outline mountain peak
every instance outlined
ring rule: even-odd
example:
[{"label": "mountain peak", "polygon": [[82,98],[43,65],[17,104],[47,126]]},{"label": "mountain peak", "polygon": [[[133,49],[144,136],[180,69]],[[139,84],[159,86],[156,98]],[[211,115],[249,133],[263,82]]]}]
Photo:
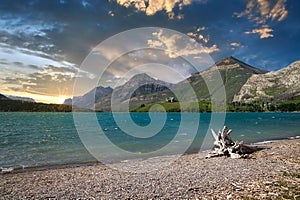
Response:
[{"label": "mountain peak", "polygon": [[131,86],[145,84],[155,84],[166,85],[170,85],[170,84],[165,82],[158,79],[156,79],[145,73],[140,73],[142,74],[137,74],[130,78],[131,79],[127,81],[124,85],[125,86]]},{"label": "mountain peak", "polygon": [[263,74],[268,72],[268,71],[257,68],[250,65],[232,56],[230,56],[225,58],[224,58],[219,61],[215,63],[219,70],[222,69],[238,68],[242,68],[243,69],[251,72],[255,74]]},{"label": "mountain peak", "polygon": [[230,56],[225,58],[224,58],[216,62],[217,67],[219,65],[226,65],[239,63],[243,63],[243,62],[232,56]]},{"label": "mountain peak", "polygon": [[137,80],[135,79],[142,80],[146,81],[151,80],[151,81],[156,80],[150,76],[146,73],[139,73],[141,74],[137,74],[132,77],[131,80]]}]

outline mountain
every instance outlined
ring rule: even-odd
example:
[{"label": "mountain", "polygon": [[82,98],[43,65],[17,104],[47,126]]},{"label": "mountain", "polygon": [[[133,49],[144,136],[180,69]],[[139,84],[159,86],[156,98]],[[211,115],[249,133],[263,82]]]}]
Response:
[{"label": "mountain", "polygon": [[0,94],[0,98],[1,100],[4,99],[10,99],[8,98],[4,95]]},{"label": "mountain", "polygon": [[[199,100],[210,100],[210,93],[215,94],[219,94],[218,93],[223,83],[226,91],[226,98],[227,102],[232,102],[235,95],[239,92],[242,87],[253,74],[263,74],[268,72],[251,66],[233,57],[227,57],[217,62],[212,66],[206,70],[191,75],[188,79],[177,84],[176,88],[186,94],[188,84],[192,86]],[[208,87],[206,86],[209,84],[210,91],[209,93]],[[221,80],[218,79],[219,75],[221,75]]]},{"label": "mountain", "polygon": [[[205,70],[197,73],[192,74],[189,78],[176,84],[172,84],[159,80],[154,79],[146,74],[139,74],[134,76],[122,86],[116,87],[113,91],[108,92],[96,99],[95,105],[96,111],[111,111],[111,101],[113,100],[116,109],[113,111],[125,111],[129,109],[137,108],[149,104],[164,102],[167,98],[174,97],[178,100],[186,102],[209,102],[212,97],[222,100],[226,95],[226,100],[229,104],[236,101],[250,101],[260,99],[290,99],[298,95],[300,97],[299,75],[300,61],[294,63],[288,67],[276,72],[270,72],[253,67],[233,57],[227,57],[217,62],[212,66]],[[89,96],[91,92],[79,98],[81,103],[85,96]],[[226,93],[219,93],[224,85]],[[89,100],[89,108],[93,107]],[[128,105],[126,109],[123,108],[124,105]],[[79,103],[76,105],[85,105]],[[175,92],[178,96],[174,95]],[[193,95],[194,92],[197,96]],[[112,94],[114,95],[112,99]]]},{"label": "mountain", "polygon": [[27,97],[13,96],[9,95],[8,98],[12,100],[16,100],[30,102],[35,102],[35,100],[31,98]]},{"label": "mountain", "polygon": [[[114,104],[123,104],[127,102],[130,97],[130,103],[129,107],[132,108],[151,103],[164,102],[166,98],[175,96],[172,91],[176,93],[178,98],[182,101],[195,102],[199,100],[201,101],[210,100],[212,94],[219,94],[220,89],[224,84],[226,92],[226,99],[228,103],[232,102],[236,94],[240,91],[242,87],[253,74],[264,74],[268,72],[251,66],[233,57],[227,57],[217,62],[212,66],[206,70],[201,72],[195,73],[185,80],[176,84],[172,84],[157,80],[152,78],[146,74],[140,74],[136,75],[123,85],[114,89],[114,96],[113,100],[118,99]],[[96,101],[96,110],[109,111],[111,106],[111,94],[108,95]],[[224,98],[224,94],[221,93],[220,99]],[[138,85],[142,85],[140,88],[134,88]],[[133,88],[137,89],[131,94]],[[210,91],[207,89],[209,84]],[[196,97],[192,94],[196,93]],[[219,78],[221,74],[221,79]]]},{"label": "mountain", "polygon": [[[156,102],[166,98],[166,93],[170,92],[168,88],[172,86],[170,85],[172,84],[164,82],[160,80],[157,80],[144,73],[142,74],[138,74],[134,76],[127,82],[124,85],[116,87],[113,92],[113,97],[114,105],[123,106],[130,98],[130,107],[133,108],[144,104]],[[111,104],[112,94],[110,94],[101,99],[96,102],[96,110],[106,111],[110,110]],[[125,110],[119,107],[118,109]]]},{"label": "mountain", "polygon": [[297,96],[300,97],[300,59],[287,67],[275,72],[271,72],[264,74],[260,74],[252,75],[248,80],[243,86],[238,94],[234,96],[234,101],[240,101],[251,102],[257,100],[274,100],[279,101],[292,99]]},{"label": "mountain", "polygon": [[[132,98],[136,97],[137,98],[142,98],[141,96],[152,94],[157,92],[161,92],[167,89],[167,87],[171,85],[170,84],[162,81],[161,80],[157,80],[144,73],[140,74],[138,74],[134,76],[127,82],[123,85],[116,88],[115,88],[114,92],[114,96],[118,98],[121,102],[131,97]],[[134,92],[133,89],[137,89]]]},{"label": "mountain", "polygon": [[72,103],[77,107],[87,108],[92,107],[92,106],[95,102],[100,100],[103,97],[111,93],[113,89],[110,87],[106,87],[98,86],[82,96],[78,96],[73,98],[74,99],[66,99],[64,102],[64,104],[68,105],[72,105]]},{"label": "mountain", "polygon": [[69,99],[65,99],[63,103],[63,104],[68,105],[72,105],[72,98],[67,98]]}]

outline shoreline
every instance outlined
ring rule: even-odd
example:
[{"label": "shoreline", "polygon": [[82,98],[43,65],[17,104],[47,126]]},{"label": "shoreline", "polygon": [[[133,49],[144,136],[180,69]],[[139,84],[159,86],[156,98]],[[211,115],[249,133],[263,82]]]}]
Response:
[{"label": "shoreline", "polygon": [[[78,167],[91,166],[100,165],[104,165],[106,164],[99,162],[101,161],[94,160],[96,161],[77,163],[78,162],[70,163],[59,163],[55,164],[55,163],[47,165],[35,166],[31,166],[21,167],[23,166],[15,167],[1,167],[0,170],[0,176],[1,174],[14,173],[25,173],[29,171],[39,171],[55,169],[61,169]],[[300,136],[295,136],[293,137],[283,138],[271,140],[266,140],[259,142],[249,143],[249,145],[263,145],[281,141],[284,140],[292,140],[299,139],[300,137]],[[135,161],[144,160],[163,157],[174,156],[178,156],[178,154],[166,154],[168,155],[163,155],[159,156],[149,157],[141,159],[135,159],[121,160],[110,163],[108,164],[117,164],[130,161]],[[182,156],[194,154],[203,154],[208,152],[210,150],[201,150],[203,151],[193,149],[192,150],[181,155]]]},{"label": "shoreline", "polygon": [[[93,166],[102,165],[107,165],[99,161],[95,160],[96,161],[78,163],[74,162],[75,163],[61,163],[37,166],[15,167],[6,167],[8,168],[2,167],[0,169],[0,175],[10,173],[24,173],[32,171],[40,171],[56,169],[74,168],[77,167]],[[295,140],[300,139],[300,136],[295,136],[293,137],[283,138],[271,140],[266,140],[259,142],[249,143],[249,145],[266,145],[271,143],[280,142],[286,140]],[[110,163],[108,164],[113,164],[113,165],[122,163],[130,161],[134,162],[143,160],[160,158],[174,156],[178,156],[178,154],[166,154],[168,155],[163,155],[159,156],[149,157],[141,159],[135,159],[121,160]],[[210,150],[204,150],[200,151],[194,149],[181,155],[182,156],[196,154],[204,154],[208,152]]]},{"label": "shoreline", "polygon": [[[123,199],[127,198],[136,199],[172,199],[176,198],[183,199],[209,198],[220,199],[266,199],[283,198],[298,199],[300,196],[300,165],[299,161],[300,149],[300,138],[295,139],[286,139],[264,144],[263,145],[271,148],[269,148],[256,152],[250,156],[250,159],[234,159],[221,157],[208,159],[204,158],[205,152],[193,154],[187,154],[180,157],[171,164],[156,171],[152,171],[140,173],[124,172],[116,170],[102,164],[96,164],[92,165],[25,171],[21,173],[11,173],[1,174],[0,193],[0,199],[10,199],[35,198],[39,199],[50,198],[60,199],[61,198],[82,198]],[[158,157],[162,162],[164,157]]]}]

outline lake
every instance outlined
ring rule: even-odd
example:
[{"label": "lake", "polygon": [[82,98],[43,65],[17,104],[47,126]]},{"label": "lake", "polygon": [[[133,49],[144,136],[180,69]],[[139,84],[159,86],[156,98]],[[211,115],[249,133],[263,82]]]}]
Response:
[{"label": "lake", "polygon": [[[146,113],[130,113],[128,119],[128,114],[118,113],[113,117],[112,113],[76,113],[74,117],[72,113],[7,113],[1,112],[0,117],[0,169],[16,169],[34,167],[41,167],[89,163],[98,162],[113,162],[131,159],[202,151],[212,147],[213,138],[209,132],[210,128],[221,129],[223,122],[233,131],[232,136],[233,140],[242,140],[246,143],[250,143],[267,141],[300,136],[300,113],[218,113],[213,117],[211,113],[152,113],[151,117]],[[222,117],[226,117],[224,122],[222,121]]]}]

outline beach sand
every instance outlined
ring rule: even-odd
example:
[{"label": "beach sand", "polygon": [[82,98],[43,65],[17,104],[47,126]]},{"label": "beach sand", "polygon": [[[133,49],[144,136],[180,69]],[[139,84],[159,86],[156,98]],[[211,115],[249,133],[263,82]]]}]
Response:
[{"label": "beach sand", "polygon": [[122,172],[100,164],[90,166],[70,167],[42,170],[31,170],[23,172],[0,174],[0,199],[46,199],[50,198],[57,199],[300,199],[300,139],[294,139],[292,140],[282,140],[265,144],[263,146],[272,147],[255,153],[248,159],[234,159],[221,157],[217,158],[205,159],[205,153],[191,154],[182,156],[169,166],[156,171],[137,173]]}]

